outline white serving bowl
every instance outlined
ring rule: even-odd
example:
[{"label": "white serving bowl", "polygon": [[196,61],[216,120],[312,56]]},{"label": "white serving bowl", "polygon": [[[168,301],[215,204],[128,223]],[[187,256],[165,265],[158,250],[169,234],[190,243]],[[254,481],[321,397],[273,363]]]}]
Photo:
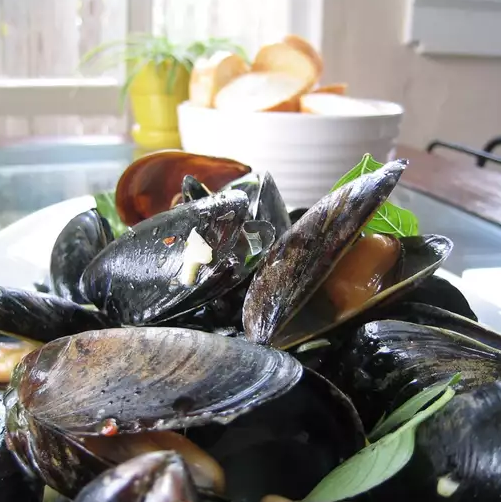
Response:
[{"label": "white serving bowl", "polygon": [[178,106],[179,127],[183,149],[187,152],[231,158],[251,166],[256,173],[271,172],[287,205],[294,207],[309,207],[325,195],[339,177],[358,163],[364,153],[371,153],[377,160],[385,162],[390,154],[398,136],[403,110],[401,106],[391,102],[363,100],[379,109],[377,113],[364,116],[331,116],[300,113],[266,112],[236,112],[202,108],[186,102]]}]

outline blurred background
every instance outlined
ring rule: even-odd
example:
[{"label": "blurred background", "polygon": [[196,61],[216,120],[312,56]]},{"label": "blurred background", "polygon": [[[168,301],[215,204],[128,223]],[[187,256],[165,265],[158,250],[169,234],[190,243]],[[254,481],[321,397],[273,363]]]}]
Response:
[{"label": "blurred background", "polygon": [[[501,2],[493,0],[426,1],[426,5],[446,10],[444,17],[434,16],[434,21],[419,29],[431,38],[446,32],[449,45],[427,54],[420,53],[419,46],[429,41],[425,38],[409,44],[405,39],[409,22],[416,22],[413,3],[401,0],[107,0],[0,0],[0,141],[19,137],[61,134],[122,134],[128,131],[127,117],[118,106],[119,88],[126,72],[123,66],[111,69],[103,75],[77,69],[81,57],[95,46],[124,37],[131,32],[167,33],[175,41],[197,40],[211,36],[228,37],[243,46],[251,56],[265,43],[278,40],[287,33],[296,33],[305,37],[323,53],[325,67],[322,82],[343,81],[350,83],[350,95],[390,100],[401,103],[405,109],[400,142],[422,148],[435,137],[479,147],[501,130],[501,66],[500,62],[501,46],[498,30],[489,28],[501,25]],[[464,18],[459,37],[453,29],[451,7]],[[486,47],[476,44],[487,35]]]}]

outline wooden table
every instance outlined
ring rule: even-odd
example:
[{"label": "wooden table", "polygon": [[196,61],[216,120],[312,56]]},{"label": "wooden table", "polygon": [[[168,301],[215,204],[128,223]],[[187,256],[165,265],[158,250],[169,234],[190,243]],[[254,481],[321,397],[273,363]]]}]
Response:
[{"label": "wooden table", "polygon": [[399,145],[396,150],[395,158],[406,158],[410,161],[409,166],[402,176],[400,184],[410,189],[421,193],[456,207],[462,210],[496,224],[501,225],[501,173],[488,168],[480,168],[466,163],[454,162],[434,154],[430,154],[414,148]]}]

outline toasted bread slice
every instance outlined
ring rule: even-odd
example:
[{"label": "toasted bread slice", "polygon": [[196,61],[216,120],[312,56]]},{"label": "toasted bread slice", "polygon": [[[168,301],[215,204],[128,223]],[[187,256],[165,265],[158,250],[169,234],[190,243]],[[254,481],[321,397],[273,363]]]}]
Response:
[{"label": "toasted bread slice", "polygon": [[300,111],[304,113],[308,113],[331,116],[359,116],[376,115],[381,112],[377,107],[369,102],[335,94],[321,93],[311,93],[300,96]]},{"label": "toasted bread slice", "polygon": [[265,46],[260,49],[252,65],[252,72],[267,72],[284,73],[300,79],[304,82],[303,88],[303,92],[309,91],[318,80],[320,74],[314,61],[307,54],[286,43],[283,42]]},{"label": "toasted bread slice", "polygon": [[241,111],[278,111],[295,112],[299,111],[299,100],[304,88],[304,80],[300,78],[284,73],[274,72],[250,72],[234,79],[218,93],[215,99],[215,108],[222,110]]},{"label": "toasted bread slice", "polygon": [[189,98],[192,103],[204,107],[214,107],[214,98],[221,89],[235,78],[249,71],[250,67],[242,57],[227,51],[219,51],[208,58],[201,58],[196,61],[191,73],[189,88]]},{"label": "toasted bread slice", "polygon": [[305,39],[296,35],[286,35],[282,41],[300,51],[310,58],[315,65],[317,69],[318,76],[322,75],[323,67],[323,61],[321,56],[309,42]]},{"label": "toasted bread slice", "polygon": [[331,84],[324,86],[319,87],[311,91],[311,93],[325,93],[330,94],[345,95],[348,87],[349,86],[345,83],[338,83],[334,84]]}]

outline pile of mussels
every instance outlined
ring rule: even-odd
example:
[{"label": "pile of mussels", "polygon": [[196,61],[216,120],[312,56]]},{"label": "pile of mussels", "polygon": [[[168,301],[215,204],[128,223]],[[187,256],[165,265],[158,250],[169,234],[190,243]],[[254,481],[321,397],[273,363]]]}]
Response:
[{"label": "pile of mussels", "polygon": [[[449,283],[433,274],[453,249],[450,239],[435,234],[403,238],[361,231],[391,193],[407,163],[398,159],[355,179],[323,197],[313,207],[289,213],[270,174],[259,178],[238,162],[177,152],[160,152],[135,161],[123,174],[116,189],[116,209],[128,229],[117,237],[104,216],[94,208],[73,218],[59,235],[52,251],[50,292],[34,292],[0,288],[0,332],[35,343],[16,366],[4,395],[5,421],[0,453],[0,500],[40,501],[45,484],[72,501],[250,502],[304,499],[327,474],[367,445],[366,436],[378,421],[423,389],[462,373],[453,398],[417,428],[413,457],[398,474],[351,501],[417,500],[488,501],[501,499],[501,337],[480,324],[462,294]],[[328,498],[308,498],[309,502],[330,502]]]}]

